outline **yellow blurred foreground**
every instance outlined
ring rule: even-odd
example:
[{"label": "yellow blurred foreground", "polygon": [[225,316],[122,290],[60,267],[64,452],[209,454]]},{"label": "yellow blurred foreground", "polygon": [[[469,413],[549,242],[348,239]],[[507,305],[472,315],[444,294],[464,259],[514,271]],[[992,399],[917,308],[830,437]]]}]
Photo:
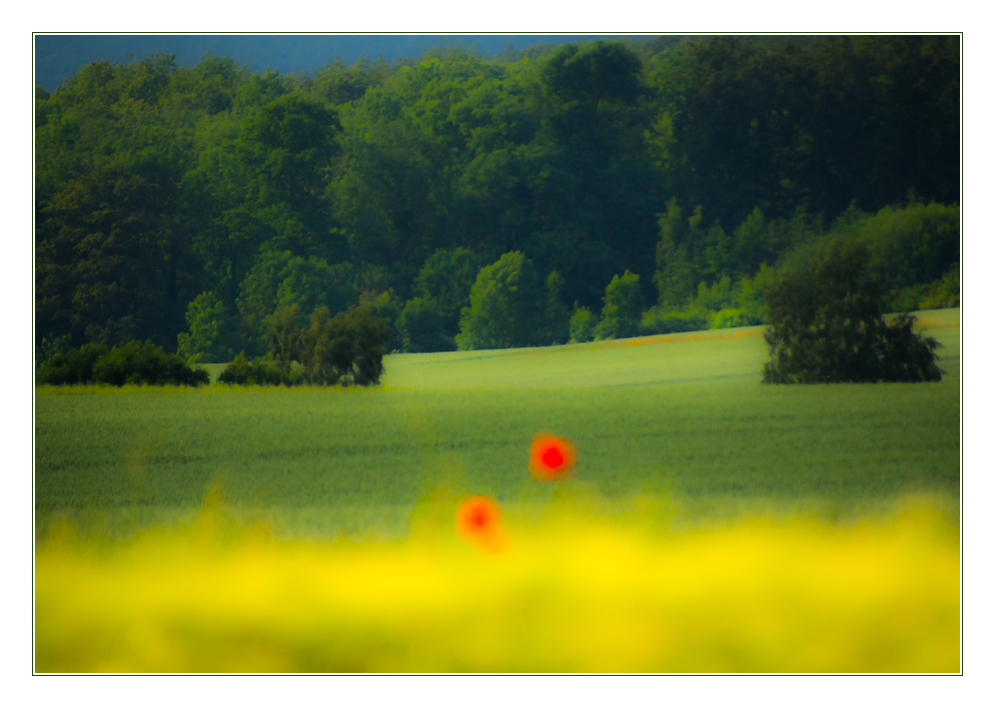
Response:
[{"label": "yellow blurred foreground", "polygon": [[746,521],[711,530],[661,531],[644,522],[565,514],[502,531],[500,550],[461,538],[451,526],[393,542],[275,540],[262,528],[225,533],[211,517],[186,530],[149,532],[135,540],[98,546],[58,532],[36,550],[35,670],[44,672],[960,672],[959,553],[957,529],[929,505],[907,505],[891,517],[840,526],[814,520]]}]

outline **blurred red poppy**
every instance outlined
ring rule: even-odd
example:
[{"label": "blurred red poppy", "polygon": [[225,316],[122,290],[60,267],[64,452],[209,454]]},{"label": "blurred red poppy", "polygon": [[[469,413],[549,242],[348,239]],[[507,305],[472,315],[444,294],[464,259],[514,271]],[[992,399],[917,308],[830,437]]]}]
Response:
[{"label": "blurred red poppy", "polygon": [[500,509],[494,501],[486,497],[474,497],[461,505],[457,513],[457,529],[465,537],[471,540],[488,543],[495,540],[499,532]]},{"label": "blurred red poppy", "polygon": [[576,454],[574,447],[569,440],[544,432],[535,434],[530,447],[529,458],[529,467],[532,474],[540,480],[549,480],[559,478],[569,473],[575,464]]}]

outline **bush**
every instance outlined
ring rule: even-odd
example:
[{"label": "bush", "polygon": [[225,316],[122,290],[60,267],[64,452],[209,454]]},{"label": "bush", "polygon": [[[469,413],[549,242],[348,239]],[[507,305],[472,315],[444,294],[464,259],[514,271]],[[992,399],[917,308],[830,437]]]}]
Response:
[{"label": "bush", "polygon": [[745,308],[726,308],[709,314],[710,329],[717,329],[738,327],[753,326],[763,324],[759,317],[749,314]]},{"label": "bush", "polygon": [[606,288],[601,321],[598,325],[596,333],[600,338],[621,338],[632,337],[638,334],[640,318],[640,298],[639,276],[626,271],[621,277],[616,275]]},{"label": "bush", "polygon": [[710,327],[707,319],[702,313],[669,312],[663,313],[654,308],[643,313],[639,327],[640,334],[644,336],[706,330]]},{"label": "bush", "polygon": [[80,348],[63,353],[57,353],[52,356],[40,366],[37,378],[37,384],[60,385],[86,384],[93,381],[93,369],[96,362],[109,351],[107,347],[101,344],[92,343],[84,345]]},{"label": "bush", "polygon": [[575,310],[569,322],[569,333],[571,342],[589,342],[594,340],[597,321],[589,309],[585,307],[575,307]]},{"label": "bush", "polygon": [[455,340],[446,334],[446,316],[435,299],[418,297],[407,302],[397,321],[397,326],[405,352],[425,352],[452,351],[456,349]]},{"label": "bush", "polygon": [[914,201],[903,207],[885,207],[875,214],[856,221],[851,230],[857,239],[866,243],[869,250],[871,270],[883,278],[885,289],[895,291],[916,285],[931,283],[942,278],[951,266],[960,262],[960,211],[958,205],[924,204]]},{"label": "bush", "polygon": [[178,355],[165,353],[162,348],[150,342],[130,341],[108,350],[104,345],[92,343],[63,354],[57,354],[41,365],[37,379],[38,384],[61,385],[103,383],[119,386],[126,384],[170,385],[183,385],[196,386],[210,383],[210,374],[202,368],[192,368]]},{"label": "bush", "polygon": [[131,341],[112,348],[109,352],[97,359],[93,365],[93,382],[120,386],[134,384],[163,385],[167,384],[196,386],[210,383],[210,376],[206,370],[199,368],[193,369],[178,355],[165,353],[162,348],[149,341],[143,342]]},{"label": "bush", "polygon": [[290,386],[297,385],[303,382],[303,377],[300,372],[289,369],[285,370],[274,365],[272,358],[266,359],[257,357],[248,362],[243,351],[230,362],[218,378],[219,383],[246,385],[254,384],[259,385],[282,385]]},{"label": "bush", "polygon": [[950,268],[943,278],[930,284],[926,287],[917,304],[917,309],[938,309],[954,307],[958,307],[960,303],[960,274],[959,263]]},{"label": "bush", "polygon": [[913,318],[901,316],[889,327],[882,317],[884,294],[881,279],[870,272],[867,247],[858,241],[833,239],[796,252],[767,284],[768,325],[765,335],[772,359],[763,366],[763,383],[904,382],[939,381],[942,373],[935,364],[937,340],[912,333]]}]

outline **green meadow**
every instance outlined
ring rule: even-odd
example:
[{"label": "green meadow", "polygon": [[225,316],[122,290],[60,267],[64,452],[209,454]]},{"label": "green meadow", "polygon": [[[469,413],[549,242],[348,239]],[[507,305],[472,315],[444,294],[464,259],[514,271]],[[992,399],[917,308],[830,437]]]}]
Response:
[{"label": "green meadow", "polygon": [[[477,494],[493,495],[510,512],[539,509],[555,498],[587,499],[603,510],[622,508],[643,497],[675,503],[690,524],[744,514],[812,513],[836,519],[862,515],[907,494],[939,494],[955,511],[959,494],[960,386],[959,309],[921,312],[919,325],[942,343],[939,366],[946,372],[941,383],[761,386],[759,370],[767,357],[761,326],[543,348],[387,356],[382,386],[370,389],[246,388],[213,385],[198,389],[139,387],[38,387],[35,399],[35,504],[37,532],[42,539],[55,520],[69,520],[82,531],[107,536],[126,535],[143,526],[169,523],[194,517],[210,489],[239,514],[269,521],[279,533],[306,537],[403,535],[426,500]],[[578,450],[578,464],[570,479],[555,483],[536,482],[526,470],[531,437],[542,429],[572,439]]]}]

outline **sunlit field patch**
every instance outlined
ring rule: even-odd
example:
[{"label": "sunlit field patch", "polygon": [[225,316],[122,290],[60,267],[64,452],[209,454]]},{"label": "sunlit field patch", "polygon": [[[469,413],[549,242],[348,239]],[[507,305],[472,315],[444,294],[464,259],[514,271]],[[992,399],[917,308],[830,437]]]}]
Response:
[{"label": "sunlit field patch", "polygon": [[233,528],[208,507],[198,522],[182,529],[147,531],[135,539],[97,546],[64,529],[51,535],[36,553],[35,670],[44,672],[959,672],[959,551],[956,525],[927,501],[907,502],[890,515],[839,526],[812,518],[742,520],[715,527],[676,532],[644,509],[616,519],[580,511],[546,510],[538,521],[501,518],[503,545],[495,552],[474,535],[499,523],[489,500],[454,508],[447,525],[416,527],[408,538],[390,542],[277,540],[265,527]]}]

